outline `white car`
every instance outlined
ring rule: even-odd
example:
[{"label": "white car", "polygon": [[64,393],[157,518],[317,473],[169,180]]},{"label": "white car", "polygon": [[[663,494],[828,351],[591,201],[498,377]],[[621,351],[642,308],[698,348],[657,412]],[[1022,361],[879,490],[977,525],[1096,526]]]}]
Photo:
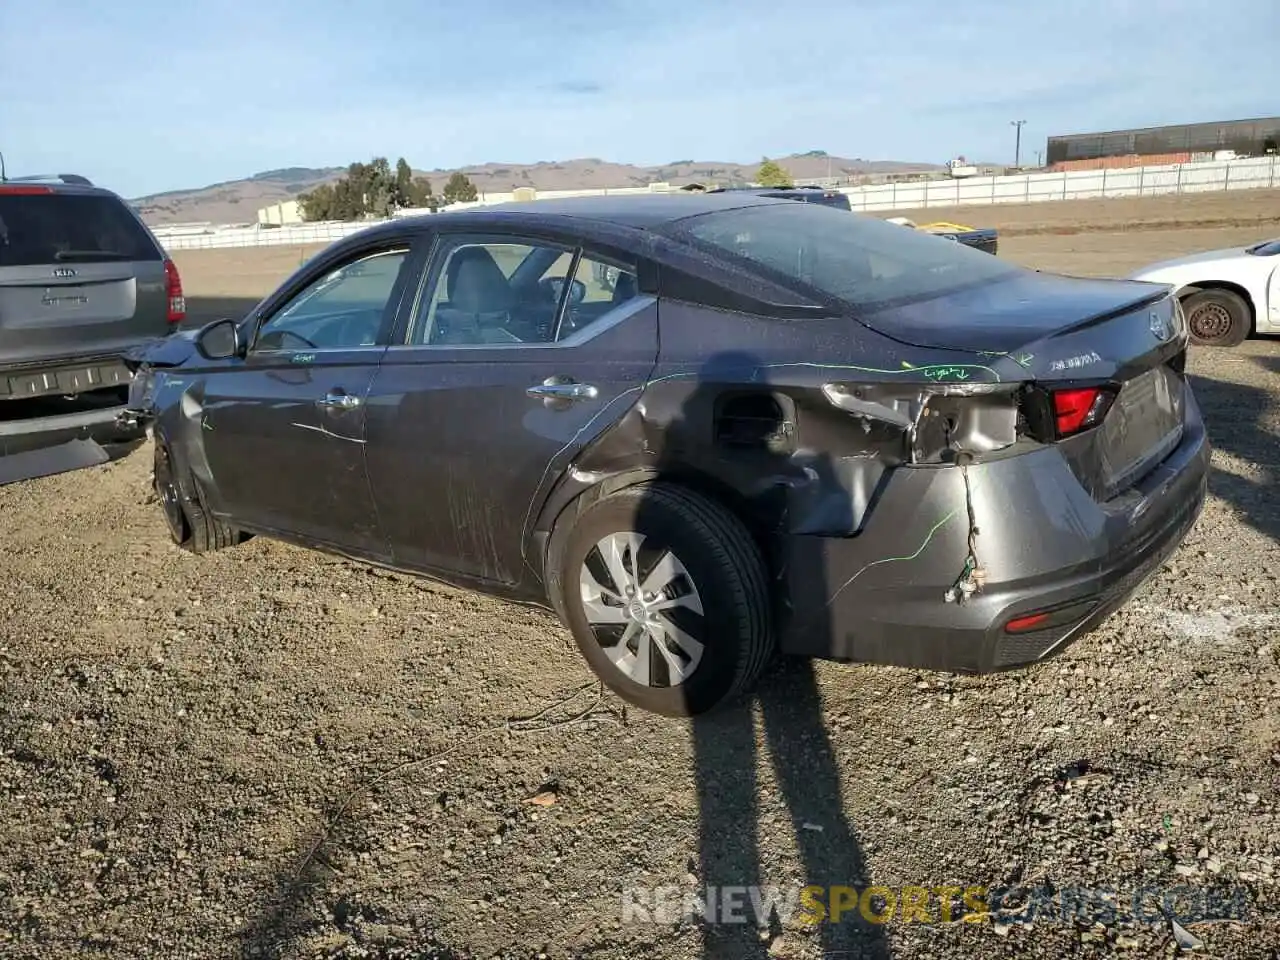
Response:
[{"label": "white car", "polygon": [[1236,346],[1252,333],[1280,335],[1280,238],[1245,247],[1217,250],[1152,264],[1130,275],[1130,279],[1172,284],[1182,303],[1192,343],[1217,346]]}]

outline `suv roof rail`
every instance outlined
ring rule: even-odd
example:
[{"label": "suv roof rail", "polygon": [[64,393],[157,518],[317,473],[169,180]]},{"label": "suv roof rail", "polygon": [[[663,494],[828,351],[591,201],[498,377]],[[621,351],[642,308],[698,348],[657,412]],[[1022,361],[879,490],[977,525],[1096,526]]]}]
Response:
[{"label": "suv roof rail", "polygon": [[65,184],[70,184],[86,186],[93,186],[92,182],[82,175],[67,173],[60,174],[44,174],[30,175],[13,178],[6,178],[4,182],[35,182],[53,180],[58,180]]}]

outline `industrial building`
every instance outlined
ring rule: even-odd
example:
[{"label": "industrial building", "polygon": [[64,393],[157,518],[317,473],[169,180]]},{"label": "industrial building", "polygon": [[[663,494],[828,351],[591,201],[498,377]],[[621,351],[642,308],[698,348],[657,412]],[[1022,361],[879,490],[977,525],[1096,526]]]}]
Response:
[{"label": "industrial building", "polygon": [[1234,156],[1256,156],[1280,152],[1280,117],[1199,123],[1048,137],[1045,162],[1052,170],[1092,169],[1188,162]]}]

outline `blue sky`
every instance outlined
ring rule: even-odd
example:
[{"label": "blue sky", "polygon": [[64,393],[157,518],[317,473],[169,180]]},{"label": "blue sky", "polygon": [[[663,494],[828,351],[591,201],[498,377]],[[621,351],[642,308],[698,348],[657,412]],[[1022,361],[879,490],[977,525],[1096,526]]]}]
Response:
[{"label": "blue sky", "polygon": [[708,0],[686,5],[638,0],[471,0],[443,3],[426,0],[238,0],[127,0],[121,5],[58,0],[56,16],[40,5],[0,0],[0,144],[11,174],[74,170],[130,196],[215,182],[278,167],[342,165],[376,155],[404,156],[421,170],[492,161],[524,162],[589,157],[646,164],[685,159],[744,161],[814,149],[851,157],[942,162],[954,155],[1012,161],[1015,119],[1023,119],[1023,159],[1033,161],[1048,135],[1139,125],[1272,115],[1280,111],[1280,3],[1275,0],[869,0],[840,4]]}]

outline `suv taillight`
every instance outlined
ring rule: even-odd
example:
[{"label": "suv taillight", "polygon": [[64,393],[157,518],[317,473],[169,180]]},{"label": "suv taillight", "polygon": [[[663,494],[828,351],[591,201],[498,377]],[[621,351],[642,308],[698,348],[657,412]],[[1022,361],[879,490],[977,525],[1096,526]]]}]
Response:
[{"label": "suv taillight", "polygon": [[167,319],[170,324],[180,323],[186,317],[186,307],[180,275],[175,263],[170,259],[166,258],[164,264],[166,279],[167,307]]}]

